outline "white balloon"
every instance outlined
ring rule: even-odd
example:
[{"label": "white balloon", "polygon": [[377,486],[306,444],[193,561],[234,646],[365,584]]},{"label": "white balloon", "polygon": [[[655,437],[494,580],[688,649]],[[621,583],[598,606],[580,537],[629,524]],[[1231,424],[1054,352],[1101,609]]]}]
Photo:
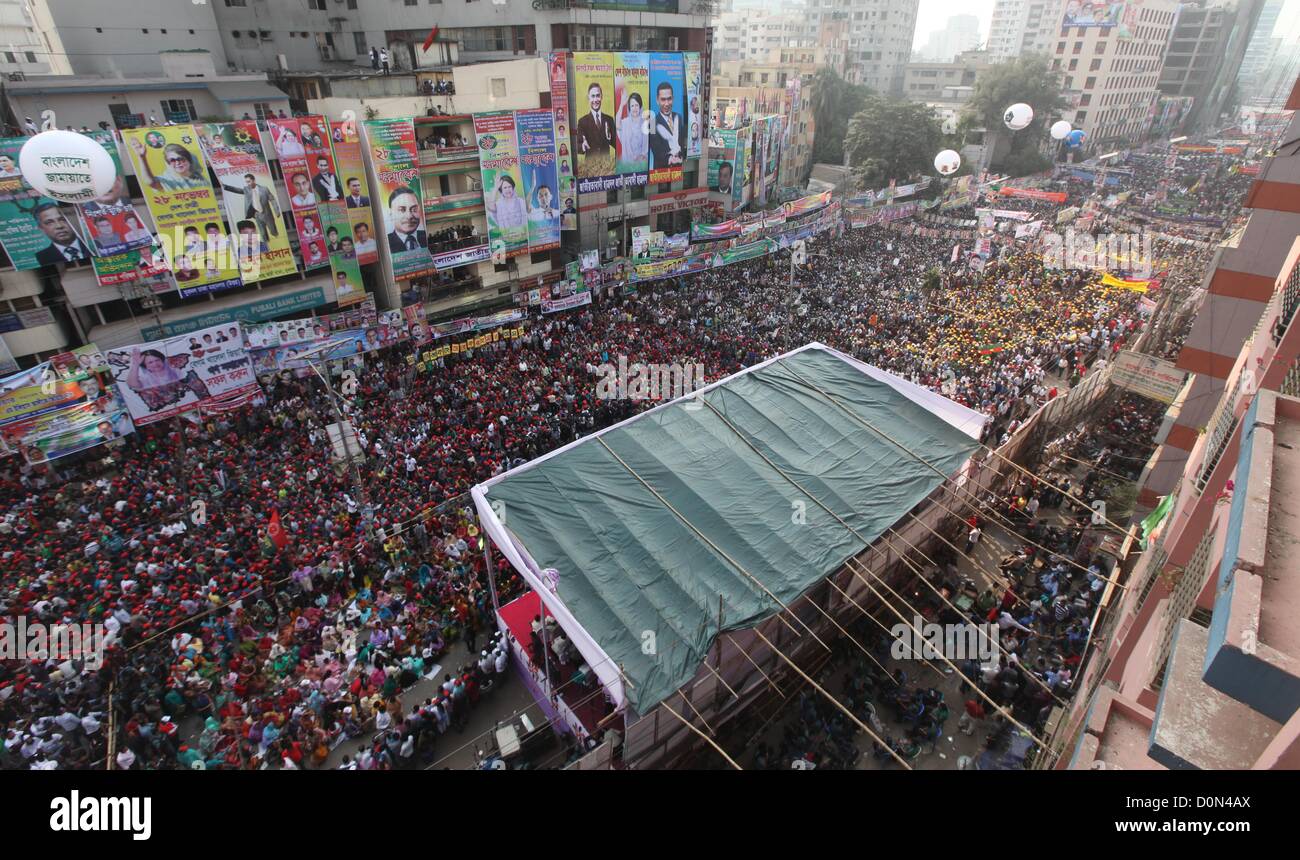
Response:
[{"label": "white balloon", "polygon": [[935,169],[942,175],[950,175],[956,172],[960,168],[961,160],[960,156],[955,150],[944,150],[937,154],[934,160]]},{"label": "white balloon", "polygon": [[24,179],[38,192],[61,202],[84,203],[109,193],[117,176],[116,166],[104,146],[84,134],[62,130],[51,130],[37,134],[24,144],[19,154],[19,167]]},{"label": "white balloon", "polygon": [[1030,105],[1023,103],[1016,103],[1007,108],[1004,114],[1004,121],[1007,127],[1013,130],[1020,130],[1026,127],[1032,122],[1033,116],[1033,111]]},{"label": "white balloon", "polygon": [[1072,129],[1071,125],[1068,121],[1060,120],[1053,124],[1050,130],[1050,134],[1053,139],[1060,140],[1065,139]]}]

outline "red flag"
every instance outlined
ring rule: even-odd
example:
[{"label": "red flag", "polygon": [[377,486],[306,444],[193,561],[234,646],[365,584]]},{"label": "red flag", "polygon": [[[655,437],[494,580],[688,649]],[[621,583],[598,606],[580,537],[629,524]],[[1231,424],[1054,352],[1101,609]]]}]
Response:
[{"label": "red flag", "polygon": [[431,47],[435,40],[439,31],[439,27],[435,25],[426,38],[422,46],[422,51],[426,51]]},{"label": "red flag", "polygon": [[268,527],[268,536],[278,549],[284,549],[289,542],[280,521],[278,511],[274,511]]}]

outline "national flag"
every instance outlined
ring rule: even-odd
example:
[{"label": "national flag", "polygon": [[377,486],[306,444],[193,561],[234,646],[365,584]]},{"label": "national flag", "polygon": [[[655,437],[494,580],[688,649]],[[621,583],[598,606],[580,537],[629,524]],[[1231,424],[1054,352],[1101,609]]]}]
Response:
[{"label": "national flag", "polygon": [[278,510],[273,512],[268,528],[268,536],[278,549],[284,549],[287,545],[289,541],[281,524]]},{"label": "national flag", "polygon": [[427,51],[433,44],[439,32],[439,25],[434,25],[422,45],[422,51]]},{"label": "national flag", "polygon": [[1147,293],[1150,281],[1146,280],[1127,280],[1116,277],[1108,273],[1104,273],[1101,283],[1106,286],[1142,293]]}]

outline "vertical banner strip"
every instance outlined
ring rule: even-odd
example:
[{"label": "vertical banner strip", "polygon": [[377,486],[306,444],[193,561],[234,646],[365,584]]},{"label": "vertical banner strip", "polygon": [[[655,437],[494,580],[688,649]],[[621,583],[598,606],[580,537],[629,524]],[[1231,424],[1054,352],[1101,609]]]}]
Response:
[{"label": "vertical banner strip", "polygon": [[378,259],[371,197],[362,152],[361,141],[355,123],[343,122],[330,122],[330,129],[336,169],[344,185],[344,199],[358,263],[363,264],[375,263]]},{"label": "vertical banner strip", "polygon": [[384,237],[378,240],[388,247],[395,277],[404,279],[434,271],[435,267],[428,248],[419,163],[413,121],[408,119],[369,120],[364,123],[365,133],[378,185],[375,192],[383,212]]},{"label": "vertical banner strip", "polygon": [[537,253],[559,247],[561,229],[559,199],[557,192],[557,154],[552,111],[539,109],[516,112],[515,118],[520,170],[528,213],[527,228],[529,252]]},{"label": "vertical banner strip", "polygon": [[474,127],[479,156],[490,252],[495,262],[529,250],[529,211],[523,195],[527,193],[522,178],[515,112],[509,111],[474,114]]},{"label": "vertical banner strip", "polygon": [[241,120],[233,123],[209,124],[201,127],[203,148],[216,177],[234,239],[241,277],[245,284],[295,274],[297,270],[256,121]]},{"label": "vertical banner strip", "polygon": [[568,52],[550,52],[548,56],[551,102],[555,139],[557,143],[557,178],[559,185],[559,203],[561,207],[561,230],[577,230],[577,187],[573,169],[573,140],[571,134],[572,128],[567,66]]}]

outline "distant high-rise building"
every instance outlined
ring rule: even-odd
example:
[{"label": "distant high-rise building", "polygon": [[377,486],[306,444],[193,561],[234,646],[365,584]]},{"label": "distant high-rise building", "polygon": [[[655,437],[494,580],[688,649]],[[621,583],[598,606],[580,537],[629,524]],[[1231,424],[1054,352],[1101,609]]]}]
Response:
[{"label": "distant high-rise building", "polygon": [[1245,90],[1251,89],[1265,73],[1280,49],[1281,39],[1272,38],[1272,33],[1284,4],[1284,0],[1267,0],[1260,12],[1240,66],[1238,80]]},{"label": "distant high-rise building", "polygon": [[1181,123],[1184,130],[1195,130],[1215,123],[1226,108],[1241,96],[1237,93],[1238,73],[1265,0],[1191,0],[1180,8],[1165,56],[1158,86],[1163,96],[1189,98],[1191,106]]},{"label": "distant high-rise building", "polygon": [[986,47],[991,58],[995,61],[1012,59],[1030,53],[1048,53],[1050,39],[1054,36],[1064,12],[1064,0],[997,0],[992,15],[989,38]]},{"label": "distant high-rise building", "polygon": [[922,59],[927,61],[948,62],[960,53],[977,47],[981,44],[979,21],[978,17],[971,15],[950,16],[944,29],[932,31],[925,45],[919,52]]},{"label": "distant high-rise building", "polygon": [[1079,24],[1080,19],[1058,18],[1051,47],[1052,68],[1063,76],[1063,87],[1071,107],[1064,112],[1064,117],[1087,134],[1090,148],[1139,141],[1147,135],[1158,113],[1160,94],[1159,86],[1165,52],[1180,4],[1175,0],[1147,0],[1141,3],[1120,4],[1112,18],[1099,23]]},{"label": "distant high-rise building", "polygon": [[920,0],[808,0],[807,23],[818,32],[825,32],[828,25],[843,24],[846,49],[844,60],[844,76],[850,82],[865,85],[880,93],[899,96],[902,92],[905,68],[910,59]]}]

